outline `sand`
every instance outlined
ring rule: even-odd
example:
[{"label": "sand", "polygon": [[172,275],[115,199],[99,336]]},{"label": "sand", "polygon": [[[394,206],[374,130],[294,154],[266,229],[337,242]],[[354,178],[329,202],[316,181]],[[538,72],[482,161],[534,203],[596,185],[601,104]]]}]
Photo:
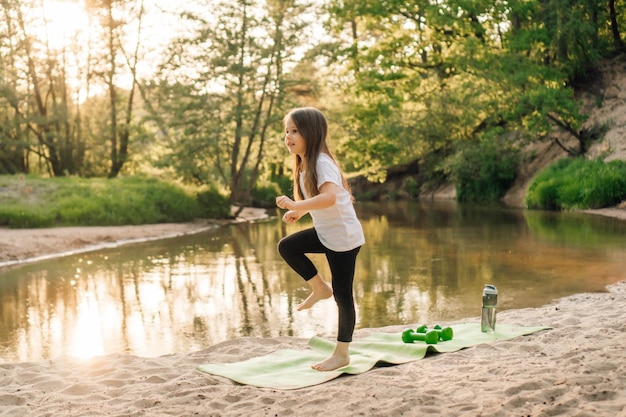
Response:
[{"label": "sand", "polygon": [[10,266],[41,260],[54,257],[141,242],[187,235],[201,232],[230,223],[258,220],[268,217],[265,209],[244,208],[236,219],[228,220],[204,220],[186,223],[172,223],[129,226],[85,227],[63,227],[39,229],[16,229],[0,228],[0,269]]},{"label": "sand", "polygon": [[[579,294],[567,297],[540,308],[503,311],[498,316],[498,322],[522,326],[546,325],[554,328],[507,341],[480,345],[453,353],[429,355],[423,360],[395,366],[377,367],[360,375],[344,376],[317,386],[289,391],[283,391],[239,385],[227,379],[202,373],[196,370],[197,365],[209,362],[235,362],[287,348],[306,349],[307,340],[296,338],[242,338],[225,342],[191,354],[174,354],[156,358],[146,358],[120,354],[84,360],[66,357],[37,362],[0,365],[0,416],[385,416],[626,416],[626,280],[609,287],[605,293]],[[183,225],[159,225],[125,228],[54,229],[43,231],[0,231],[0,260],[46,255],[45,249],[57,254],[61,248],[79,250],[97,245],[99,237],[106,236],[109,243],[181,233],[191,233],[212,225],[194,223]],[[375,331],[398,332],[407,326],[378,329],[360,329],[354,338],[364,337]],[[443,325],[479,321],[473,317]],[[83,239],[82,247],[75,239]]]}]

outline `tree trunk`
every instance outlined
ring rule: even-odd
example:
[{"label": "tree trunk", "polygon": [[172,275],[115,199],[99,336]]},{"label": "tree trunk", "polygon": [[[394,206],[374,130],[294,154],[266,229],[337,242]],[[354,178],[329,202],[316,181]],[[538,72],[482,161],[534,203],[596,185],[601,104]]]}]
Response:
[{"label": "tree trunk", "polygon": [[614,45],[616,50],[619,52],[625,51],[626,49],[625,45],[621,38],[618,25],[617,18],[617,13],[615,7],[615,0],[608,0],[608,5],[610,16],[610,22]]}]

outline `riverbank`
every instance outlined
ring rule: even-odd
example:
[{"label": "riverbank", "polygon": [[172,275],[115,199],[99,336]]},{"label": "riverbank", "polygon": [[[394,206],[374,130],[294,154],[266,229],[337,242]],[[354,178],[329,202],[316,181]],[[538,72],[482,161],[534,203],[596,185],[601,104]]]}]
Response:
[{"label": "riverbank", "polygon": [[[549,326],[553,329],[506,341],[481,345],[453,353],[430,355],[422,360],[402,365],[378,367],[357,376],[344,376],[317,386],[291,391],[283,391],[239,385],[227,379],[198,372],[196,366],[206,363],[236,362],[284,349],[307,349],[307,340],[293,337],[267,338],[238,338],[189,354],[173,354],[155,358],[145,358],[122,354],[109,355],[85,360],[65,356],[43,361],[0,365],[0,416],[55,416],[59,415],[118,416],[305,416],[325,414],[341,416],[416,416],[425,414],[453,416],[626,416],[626,358],[623,354],[623,342],[626,337],[626,280],[609,287],[607,292],[572,295],[540,308],[503,311],[498,316],[498,322],[519,326]],[[106,236],[106,244],[126,244],[134,239],[157,239],[173,234],[195,233],[217,224],[194,223],[181,225],[159,225],[112,228],[71,228],[28,231],[16,230],[11,238],[22,251],[45,256],[76,250],[89,250]],[[380,329],[360,329],[354,338],[366,337],[374,331],[399,332],[406,327],[393,326]],[[6,253],[7,235],[2,229],[0,253]],[[473,317],[443,325],[479,321]],[[244,216],[254,219],[259,212],[246,212]],[[36,252],[47,248],[57,249],[52,252]],[[613,216],[625,214],[620,208]],[[610,211],[596,214],[610,215]]]},{"label": "riverbank", "polygon": [[[610,287],[607,293],[577,294],[540,308],[505,311],[498,316],[498,322],[524,326],[544,325],[554,328],[511,340],[480,345],[453,353],[428,355],[425,359],[401,365],[377,367],[363,374],[340,377],[324,384],[292,391],[259,388],[237,384],[227,379],[202,373],[196,370],[197,365],[210,362],[234,362],[284,349],[306,349],[306,340],[286,337],[268,339],[242,338],[228,341],[188,355],[174,354],[156,358],[143,358],[120,354],[84,360],[62,357],[47,361],[0,365],[0,383],[4,392],[0,397],[0,416],[167,416],[310,416],[327,414],[337,416],[418,416],[423,414],[454,416],[624,416],[626,412],[626,357],[623,353],[626,325],[626,281]],[[373,331],[397,332],[404,329],[398,326],[379,329],[363,329],[356,332],[355,338],[367,336]],[[478,321],[477,317],[462,322]]]},{"label": "riverbank", "polygon": [[63,227],[39,229],[14,229],[0,228],[0,269],[15,265],[67,255],[129,244],[200,233],[229,223],[267,219],[267,213],[266,209],[244,208],[237,218],[230,220],[217,220],[182,223],[155,224],[132,226],[80,227]]}]

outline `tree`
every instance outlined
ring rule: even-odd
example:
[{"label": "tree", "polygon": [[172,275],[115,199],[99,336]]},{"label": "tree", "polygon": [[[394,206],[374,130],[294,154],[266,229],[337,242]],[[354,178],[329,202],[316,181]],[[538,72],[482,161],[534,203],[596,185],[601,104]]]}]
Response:
[{"label": "tree", "polygon": [[621,34],[620,27],[618,21],[618,14],[616,10],[616,0],[608,0],[608,5],[610,20],[610,25],[614,48],[618,53],[626,51],[626,46],[621,38]]},{"label": "tree", "polygon": [[[351,104],[347,106],[346,113],[353,115],[350,119],[351,136],[360,138],[354,146],[352,162],[356,169],[367,169],[374,178],[389,165],[406,162],[430,153],[436,153],[444,157],[452,152],[454,141],[467,139],[478,125],[487,119],[486,115],[498,114],[507,97],[497,94],[490,79],[481,74],[481,69],[501,51],[500,31],[504,18],[503,6],[489,2],[408,2],[396,0],[381,0],[364,2],[350,1],[330,2],[331,26],[347,33],[345,46],[337,50],[337,59],[352,76],[346,94],[353,98]],[[500,124],[496,116],[493,123]]]},{"label": "tree", "polygon": [[605,3],[599,0],[576,2],[565,0],[512,1],[506,2],[449,0],[434,2],[388,0],[352,1],[330,1],[330,29],[347,41],[337,51],[336,57],[342,69],[354,75],[345,92],[355,98],[347,108],[352,133],[363,140],[353,145],[352,163],[355,168],[381,170],[388,166],[432,154],[444,159],[454,153],[458,143],[478,141],[515,131],[523,132],[528,139],[542,138],[556,128],[573,136],[580,142],[577,149],[564,148],[573,153],[585,153],[595,130],[581,129],[585,118],[573,93],[573,83],[586,78],[606,47],[606,38],[601,28],[609,15]]},{"label": "tree", "polygon": [[30,27],[47,24],[45,14],[38,19],[33,12],[33,5],[28,2],[2,2],[7,37],[2,47],[7,51],[2,81],[3,115],[5,122],[0,130],[0,148],[9,152],[2,156],[4,170],[9,173],[29,171],[30,154],[37,155],[42,164],[42,169],[51,175],[58,176],[78,173],[81,168],[84,148],[80,133],[80,121],[76,116],[79,105],[73,100],[71,89],[68,84],[68,60],[71,55],[67,46],[63,46],[60,50],[56,50],[49,44],[47,39],[38,39],[29,32]]},{"label": "tree", "polygon": [[[107,88],[109,117],[107,122],[109,143],[109,165],[108,178],[116,178],[129,158],[129,145],[131,138],[137,81],[137,68],[142,38],[142,25],[145,8],[143,0],[136,2],[125,0],[89,0],[87,4],[88,9],[99,21],[103,30],[101,39],[94,41],[92,48],[101,42],[103,54],[99,56],[93,55],[94,62],[91,69],[93,73],[102,79]],[[129,52],[126,49],[128,35],[126,31],[130,27],[132,17],[136,26],[136,31],[134,47]],[[131,84],[126,91],[120,85],[120,78],[124,75],[121,69],[125,67],[131,78]]]},{"label": "tree", "polygon": [[193,28],[191,36],[181,38],[175,42],[161,73],[160,91],[164,110],[170,115],[167,131],[171,151],[166,154],[163,162],[174,167],[185,179],[206,185],[218,182],[229,192],[230,202],[245,205],[251,202],[251,190],[260,174],[268,138],[275,134],[284,111],[284,97],[287,80],[285,67],[290,65],[287,51],[297,45],[297,34],[302,25],[300,15],[304,9],[293,0],[275,0],[265,3],[248,0],[239,0],[235,2],[221,1],[206,2],[203,6],[213,11],[213,16],[205,17],[189,12],[184,14],[188,27]]},{"label": "tree", "polygon": [[7,174],[24,173],[28,171],[28,145],[24,140],[19,116],[15,112],[17,97],[17,79],[16,60],[17,40],[15,19],[14,15],[15,11],[8,3],[2,2],[2,19],[0,19],[0,42],[0,82],[0,174]]}]

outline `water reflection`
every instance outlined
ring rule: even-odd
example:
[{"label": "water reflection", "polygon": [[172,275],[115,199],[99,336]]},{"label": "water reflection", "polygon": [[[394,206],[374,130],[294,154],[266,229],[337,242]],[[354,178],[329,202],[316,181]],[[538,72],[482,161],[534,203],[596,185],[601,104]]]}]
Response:
[{"label": "water reflection", "polygon": [[[195,235],[77,255],[14,268],[0,273],[0,362],[30,361],[67,355],[82,357],[122,352],[148,356],[195,351],[223,341],[243,336],[268,337],[286,336],[309,337],[318,334],[334,337],[338,312],[332,300],[318,305],[313,310],[293,313],[295,308],[308,294],[307,288],[275,253],[278,239],[310,224],[286,225],[277,220],[233,225]],[[538,306],[570,293],[602,290],[606,284],[624,279],[626,244],[623,238],[626,222],[583,214],[531,212],[490,207],[466,207],[448,203],[393,203],[358,205],[367,241],[359,256],[355,284],[359,328],[400,324],[431,323],[478,316],[483,284],[492,282],[500,288],[500,305],[503,309]],[[322,273],[328,275],[323,257],[317,257]]]}]

